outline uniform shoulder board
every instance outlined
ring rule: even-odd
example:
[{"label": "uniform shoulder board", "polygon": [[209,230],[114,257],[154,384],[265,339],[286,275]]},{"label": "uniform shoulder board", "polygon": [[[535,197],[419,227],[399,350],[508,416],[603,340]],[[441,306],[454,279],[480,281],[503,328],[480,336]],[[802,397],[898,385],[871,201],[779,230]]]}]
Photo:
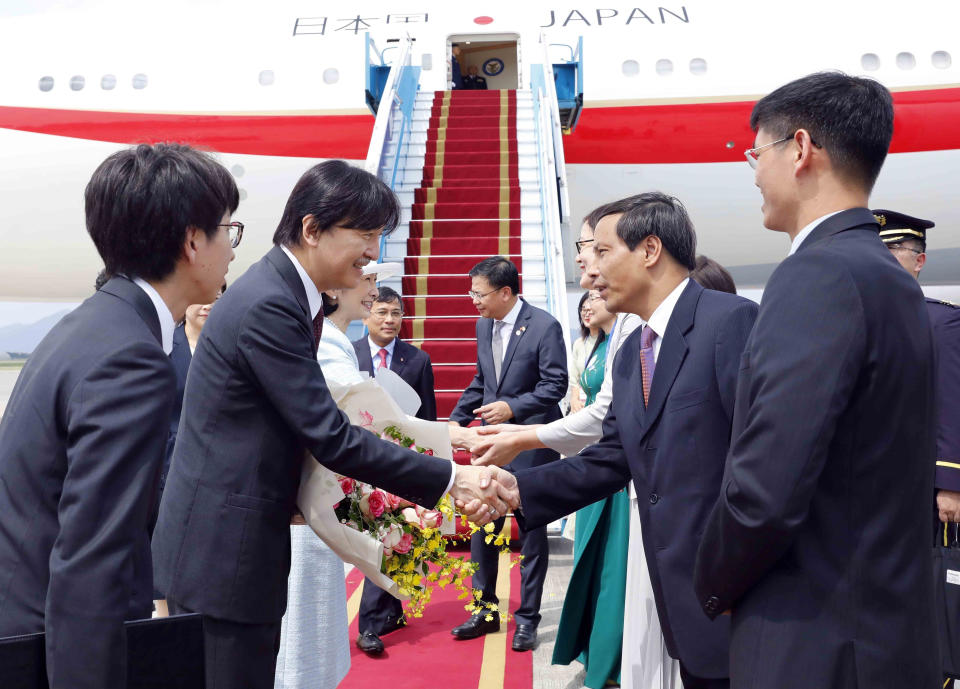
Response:
[{"label": "uniform shoulder board", "polygon": [[955,303],[947,300],[937,299],[932,299],[933,302],[950,307],[955,308],[960,308],[960,304]]}]

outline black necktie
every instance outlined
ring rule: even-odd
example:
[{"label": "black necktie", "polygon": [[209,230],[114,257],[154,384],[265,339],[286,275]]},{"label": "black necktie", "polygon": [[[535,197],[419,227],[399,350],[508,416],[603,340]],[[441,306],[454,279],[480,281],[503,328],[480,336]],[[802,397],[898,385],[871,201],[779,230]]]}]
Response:
[{"label": "black necktie", "polygon": [[313,330],[315,345],[315,356],[318,352],[322,332],[324,315],[322,310],[322,308],[313,319]]}]

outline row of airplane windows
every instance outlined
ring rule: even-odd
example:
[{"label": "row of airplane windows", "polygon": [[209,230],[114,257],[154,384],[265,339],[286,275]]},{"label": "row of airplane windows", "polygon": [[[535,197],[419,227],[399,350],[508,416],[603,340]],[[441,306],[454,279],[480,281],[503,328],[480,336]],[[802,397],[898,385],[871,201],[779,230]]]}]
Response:
[{"label": "row of airplane windows", "polygon": [[[339,72],[336,68],[327,68],[322,74],[323,82],[331,85],[339,82],[340,77]],[[258,76],[258,83],[262,86],[272,86],[275,82],[275,73],[271,70],[262,70]],[[100,87],[104,90],[114,90],[118,84],[117,76],[111,74],[105,74],[100,81]],[[82,91],[86,85],[86,78],[81,75],[75,75],[69,79],[69,88],[73,91]],[[138,90],[146,88],[148,84],[147,74],[139,73],[134,75],[131,80],[131,87]],[[38,86],[39,90],[43,92],[52,91],[55,85],[55,79],[51,76],[44,76],[39,79]]]}]

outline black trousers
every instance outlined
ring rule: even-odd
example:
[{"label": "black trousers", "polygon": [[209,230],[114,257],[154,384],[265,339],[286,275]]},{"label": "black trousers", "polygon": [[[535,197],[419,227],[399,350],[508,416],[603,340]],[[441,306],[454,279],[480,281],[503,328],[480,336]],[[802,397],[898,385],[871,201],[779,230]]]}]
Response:
[{"label": "black trousers", "polygon": [[401,601],[384,591],[366,578],[363,587],[358,615],[358,630],[361,634],[368,632],[379,636],[393,630],[404,613]]},{"label": "black trousers", "polygon": [[[514,613],[516,624],[525,624],[537,627],[541,618],[540,611],[542,592],[547,570],[549,551],[546,527],[540,527],[527,531],[524,527],[523,514],[515,514],[522,543],[521,552],[523,556],[521,563],[521,599],[520,606]],[[487,545],[485,539],[486,533],[482,530],[471,537],[471,558],[478,566],[472,581],[473,588],[482,591],[482,600],[488,603],[499,604],[496,590],[500,549],[493,544]],[[494,533],[499,533],[506,519],[502,517],[494,522]]]},{"label": "black trousers", "polygon": [[[276,669],[276,660],[280,644],[281,621],[265,624],[247,624],[219,619],[203,615],[206,689],[273,689]],[[171,615],[194,612],[173,600],[167,600]]]},{"label": "black trousers", "polygon": [[680,664],[680,671],[683,689],[729,689],[730,685],[730,678],[723,678],[719,679],[713,678],[703,678],[694,676],[689,673],[682,662]]}]

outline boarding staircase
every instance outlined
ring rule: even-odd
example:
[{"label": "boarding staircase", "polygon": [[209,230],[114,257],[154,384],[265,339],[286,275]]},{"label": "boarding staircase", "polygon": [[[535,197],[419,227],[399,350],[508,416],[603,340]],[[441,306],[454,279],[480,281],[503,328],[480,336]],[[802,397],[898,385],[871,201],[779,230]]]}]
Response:
[{"label": "boarding staircase", "polygon": [[405,314],[400,336],[429,354],[433,363],[438,416],[446,419],[475,373],[477,312],[467,294],[470,288],[469,269],[483,258],[499,254],[513,259],[521,274],[521,295],[529,302],[550,312],[561,321],[566,338],[567,314],[561,243],[561,225],[566,222],[566,184],[560,140],[560,118],[548,59],[541,65],[531,65],[531,87],[517,90],[420,92],[419,67],[411,66],[407,46],[402,47],[389,72],[377,110],[377,119],[366,167],[389,183],[398,195],[402,209],[401,225],[382,245],[383,260],[404,261],[404,275],[385,282],[402,294]]}]

